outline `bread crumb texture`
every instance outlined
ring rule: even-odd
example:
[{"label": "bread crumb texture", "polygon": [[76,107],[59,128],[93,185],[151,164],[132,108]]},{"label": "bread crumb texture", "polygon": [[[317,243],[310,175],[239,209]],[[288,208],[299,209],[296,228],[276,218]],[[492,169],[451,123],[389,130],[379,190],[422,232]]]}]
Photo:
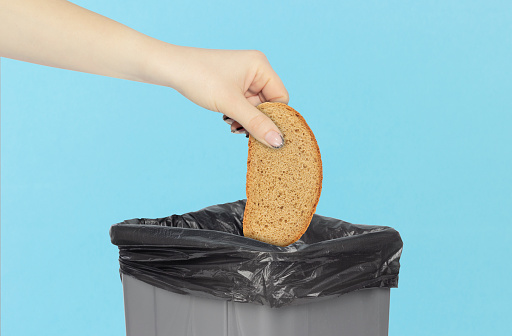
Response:
[{"label": "bread crumb texture", "polygon": [[262,103],[257,108],[271,118],[284,135],[285,145],[279,149],[269,148],[250,136],[247,169],[247,181],[246,185],[247,201],[244,214],[243,225],[244,236],[268,243],[280,246],[286,246],[298,240],[307,229],[318,204],[322,185],[322,166],[319,148],[313,133],[302,116],[292,108],[285,104],[279,103]]}]

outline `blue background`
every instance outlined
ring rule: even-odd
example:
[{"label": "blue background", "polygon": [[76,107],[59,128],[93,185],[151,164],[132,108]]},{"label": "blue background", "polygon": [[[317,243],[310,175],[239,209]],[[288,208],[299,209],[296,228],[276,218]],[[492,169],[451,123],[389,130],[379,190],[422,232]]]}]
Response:
[{"label": "blue background", "polygon": [[[508,1],[430,1],[426,2],[368,1],[319,2],[163,1],[81,1],[77,3],[159,39],[181,45],[231,49],[258,49],[264,52],[290,92],[290,105],[302,113],[316,134],[324,165],[323,191],[317,213],[357,223],[389,225],[400,231],[404,242],[399,288],[391,291],[390,335],[502,335],[510,331],[512,202],[512,4]],[[124,335],[124,310],[116,247],[110,244],[109,225],[134,217],[161,217],[245,198],[246,138],[231,134],[219,115],[196,106],[171,89],[2,59],[1,115],[2,203],[1,259],[2,279],[1,331],[5,335]]]}]

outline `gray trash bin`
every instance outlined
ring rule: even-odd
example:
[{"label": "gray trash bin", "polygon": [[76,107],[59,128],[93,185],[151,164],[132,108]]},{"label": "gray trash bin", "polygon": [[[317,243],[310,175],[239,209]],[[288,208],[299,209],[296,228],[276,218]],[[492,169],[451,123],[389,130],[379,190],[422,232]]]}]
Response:
[{"label": "gray trash bin", "polygon": [[308,230],[298,242],[286,247],[279,247],[242,237],[242,223],[245,200],[212,206],[195,212],[163,218],[129,220],[112,226],[110,232],[111,242],[119,247],[120,255],[119,262],[125,302],[126,332],[128,336],[261,336],[289,336],[388,335],[390,288],[397,287],[402,242],[399,233],[388,227],[351,224],[337,219],[315,215]]},{"label": "gray trash bin", "polygon": [[388,332],[390,292],[389,288],[378,288],[358,290],[338,297],[316,302],[278,308],[271,308],[267,306],[226,301],[173,293],[145,283],[127,275],[122,275],[125,307],[126,327],[127,336],[276,336],[387,336]]}]

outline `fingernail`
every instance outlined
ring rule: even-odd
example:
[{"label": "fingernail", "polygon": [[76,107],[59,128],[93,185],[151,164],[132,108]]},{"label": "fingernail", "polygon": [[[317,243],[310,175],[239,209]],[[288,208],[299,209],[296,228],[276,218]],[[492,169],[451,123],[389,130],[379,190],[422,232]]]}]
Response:
[{"label": "fingernail", "polygon": [[282,136],[278,133],[275,131],[269,131],[265,136],[265,141],[273,147],[276,148],[281,148],[284,144],[284,140]]},{"label": "fingernail", "polygon": [[224,121],[230,125],[235,121],[231,118],[230,118],[225,115],[224,114],[223,119]]},{"label": "fingernail", "polygon": [[230,131],[235,134],[240,134],[245,132],[244,127],[240,127],[236,128],[237,129]]}]

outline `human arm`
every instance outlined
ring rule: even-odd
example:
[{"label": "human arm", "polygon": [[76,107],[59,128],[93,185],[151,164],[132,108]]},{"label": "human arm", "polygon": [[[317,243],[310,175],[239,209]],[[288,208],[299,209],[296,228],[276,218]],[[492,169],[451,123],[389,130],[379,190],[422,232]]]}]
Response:
[{"label": "human arm", "polygon": [[207,109],[223,113],[239,123],[259,141],[277,147],[281,141],[279,129],[264,115],[253,106],[265,101],[276,101],[288,103],[288,92],[262,52],[204,49],[173,45],[150,37],[117,22],[64,0],[0,0],[0,56],[60,68],[172,87],[195,103]]}]

